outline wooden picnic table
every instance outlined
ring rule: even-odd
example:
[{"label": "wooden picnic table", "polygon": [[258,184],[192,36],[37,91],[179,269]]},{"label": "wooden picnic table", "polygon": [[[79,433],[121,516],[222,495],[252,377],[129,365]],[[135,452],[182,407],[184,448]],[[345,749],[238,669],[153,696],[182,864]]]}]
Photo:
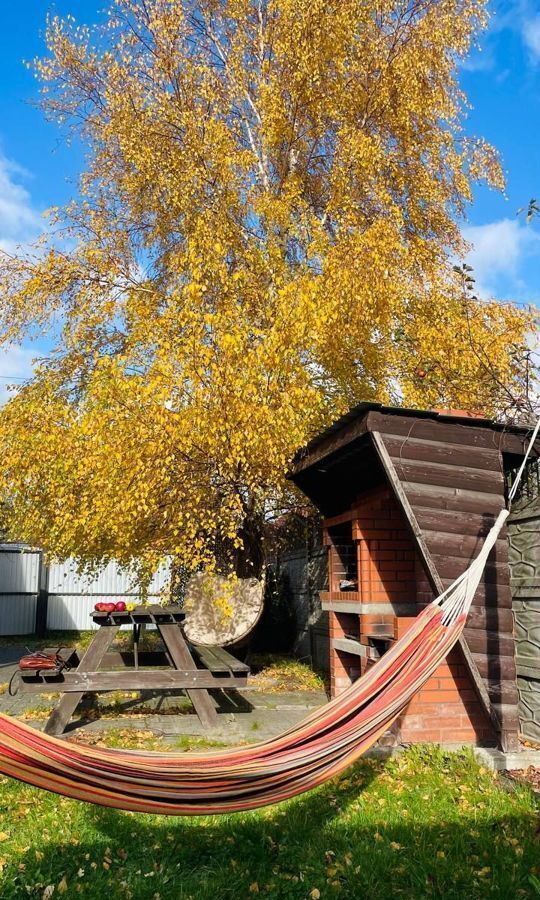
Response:
[{"label": "wooden picnic table", "polygon": [[[132,611],[106,613],[94,611],[90,615],[99,627],[87,649],[80,657],[75,648],[62,648],[60,654],[66,666],[57,669],[21,673],[21,693],[61,692],[63,696],[51,714],[44,729],[47,734],[61,735],[84,694],[120,690],[185,690],[203,726],[212,728],[217,722],[217,712],[208,690],[246,686],[249,667],[237,660],[222,648],[188,644],[181,628],[186,614],[177,607],[138,606]],[[164,651],[141,651],[139,647],[142,625],[155,625],[163,641]],[[133,649],[126,651],[109,651],[121,625],[133,625]]]}]

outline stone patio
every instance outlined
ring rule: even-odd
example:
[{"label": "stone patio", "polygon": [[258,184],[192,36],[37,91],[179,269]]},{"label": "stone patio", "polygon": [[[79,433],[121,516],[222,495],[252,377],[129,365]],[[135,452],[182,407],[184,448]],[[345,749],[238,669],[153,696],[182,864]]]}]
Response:
[{"label": "stone patio", "polygon": [[[210,731],[204,728],[181,691],[164,694],[149,691],[141,693],[141,698],[136,700],[128,698],[119,704],[119,712],[127,713],[116,717],[104,717],[92,720],[84,716],[84,700],[66,731],[67,736],[82,728],[90,732],[131,728],[142,731],[150,731],[166,739],[180,736],[207,737],[220,742],[233,744],[243,741],[259,741],[272,737],[294,725],[311,711],[327,702],[326,694],[322,691],[302,691],[267,693],[249,687],[240,691],[212,691],[218,707],[218,726]],[[12,698],[6,690],[0,697],[0,711],[17,717],[29,709],[48,708],[55,702],[36,694],[18,694]],[[16,670],[19,658],[28,651],[23,645],[0,647],[0,683],[6,684]],[[46,719],[24,719],[36,728],[43,728]],[[175,714],[169,711],[180,707],[181,711]],[[145,712],[137,713],[142,708]]]},{"label": "stone patio", "polygon": [[[166,695],[156,692],[143,692],[140,699],[127,699],[119,704],[119,711],[128,714],[92,719],[85,717],[82,703],[64,735],[69,737],[77,733],[98,734],[106,731],[131,729],[141,732],[150,732],[174,745],[182,737],[204,738],[221,743],[234,745],[244,742],[259,742],[275,736],[302,720],[308,713],[326,703],[328,699],[324,691],[263,692],[249,686],[241,691],[213,692],[218,708],[218,726],[211,730],[204,728],[181,691],[171,692]],[[497,770],[526,769],[530,766],[540,768],[540,750],[525,748],[521,752],[505,753],[499,750],[475,748],[475,753],[484,765]],[[50,707],[53,702],[38,695],[18,694],[12,698],[7,691],[0,695],[0,711],[17,717],[29,709]],[[0,684],[6,684],[16,670],[19,658],[28,651],[24,645],[12,645],[0,648]],[[384,758],[401,751],[403,747],[376,746],[368,754]],[[41,730],[47,719],[24,719],[28,723]],[[447,749],[459,749],[463,744],[459,743],[444,744]],[[146,712],[138,713],[136,708],[143,708]],[[180,707],[181,712],[172,712]]]}]

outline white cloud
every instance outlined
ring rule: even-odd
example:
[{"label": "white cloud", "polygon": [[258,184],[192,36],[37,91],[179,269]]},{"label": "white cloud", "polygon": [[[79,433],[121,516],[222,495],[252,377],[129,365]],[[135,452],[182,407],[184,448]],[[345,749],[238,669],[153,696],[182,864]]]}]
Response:
[{"label": "white cloud", "polygon": [[472,245],[466,261],[473,267],[477,293],[483,296],[501,296],[501,288],[506,292],[514,287],[518,290],[520,279],[520,268],[526,258],[540,252],[540,235],[517,219],[505,219],[478,226],[469,226],[463,229],[463,236]]},{"label": "white cloud", "polygon": [[29,176],[23,169],[0,153],[0,248],[9,253],[13,253],[18,245],[26,243],[37,237],[42,227],[41,217],[33,205],[30,194],[26,188],[20,181]]},{"label": "white cloud", "polygon": [[[42,220],[38,211],[33,205],[31,196],[23,182],[29,177],[28,173],[14,162],[6,158],[0,151],[0,250],[13,255],[38,237],[42,229]],[[4,404],[24,381],[32,375],[33,359],[36,355],[35,349],[14,345],[0,346],[0,405]]]},{"label": "white cloud", "polygon": [[525,49],[529,64],[535,65],[540,63],[540,15],[538,11],[538,0],[490,0],[490,19],[487,31],[480,37],[481,47],[472,50],[470,55],[460,65],[465,71],[474,72],[484,72],[497,69],[500,64],[505,65],[509,61],[503,57],[504,47],[499,40],[501,33],[510,32],[519,35]]},{"label": "white cloud", "polygon": [[36,354],[35,351],[16,345],[0,348],[0,406],[13,396],[14,391],[28,378],[32,375],[33,365],[33,360]]},{"label": "white cloud", "polygon": [[522,37],[531,57],[534,62],[540,62],[540,15],[538,15],[533,18],[524,20],[522,24]]},{"label": "white cloud", "polygon": [[504,271],[515,270],[521,254],[524,230],[518,221],[507,219],[502,220],[484,225],[476,226],[469,226],[463,229],[464,238],[474,246],[469,256],[469,261],[479,273],[488,274]]},{"label": "white cloud", "polygon": [[459,68],[470,73],[491,71],[495,66],[495,55],[492,47],[486,40],[484,49],[480,47],[470,53],[471,54],[459,62]]}]

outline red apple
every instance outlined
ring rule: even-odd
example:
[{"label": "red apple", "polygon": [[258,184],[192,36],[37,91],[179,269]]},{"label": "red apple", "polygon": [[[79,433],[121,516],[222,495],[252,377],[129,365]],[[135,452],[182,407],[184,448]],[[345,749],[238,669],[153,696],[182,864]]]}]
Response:
[{"label": "red apple", "polygon": [[100,602],[96,602],[94,607],[95,611],[101,612],[104,611],[103,608],[104,605],[102,601],[98,601]]},{"label": "red apple", "polygon": [[103,611],[107,612],[109,614],[115,610],[115,604],[113,603],[104,603],[103,606]]},{"label": "red apple", "polygon": [[115,611],[120,612],[124,612],[126,609],[126,603],[123,601],[117,601],[115,605]]}]

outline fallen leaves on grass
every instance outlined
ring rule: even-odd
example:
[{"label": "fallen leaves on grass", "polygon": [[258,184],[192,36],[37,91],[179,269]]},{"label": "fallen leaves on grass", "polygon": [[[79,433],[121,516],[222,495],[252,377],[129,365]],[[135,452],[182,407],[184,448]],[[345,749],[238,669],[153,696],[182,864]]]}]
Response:
[{"label": "fallen leaves on grass", "polygon": [[51,714],[54,708],[53,706],[36,706],[34,707],[27,707],[25,710],[18,714],[17,718],[23,721],[40,721],[47,720]]},{"label": "fallen leaves on grass", "polygon": [[258,655],[251,658],[252,674],[249,685],[261,691],[272,693],[299,691],[325,691],[325,683],[323,677],[312,669],[309,665],[293,658],[268,655]]},{"label": "fallen leaves on grass", "polygon": [[[455,895],[473,898],[495,893],[502,897],[536,896],[538,880],[538,840],[534,833],[538,820],[538,803],[530,791],[518,784],[512,792],[502,788],[499,779],[480,767],[469,752],[452,754],[414,748],[387,762],[365,759],[325,787],[289,803],[235,816],[180,820],[99,810],[9,781],[1,793],[0,826],[9,837],[3,845],[2,900],[38,899],[61,900],[68,897],[177,900],[180,879],[186,898],[229,896],[329,900],[333,897],[385,897],[389,878],[395,897],[435,896],[438,884],[455,883]],[[118,728],[114,738],[122,742],[156,740],[149,732]],[[466,793],[471,807],[466,811],[455,801]],[[20,807],[30,812],[13,825],[14,812]],[[93,733],[84,737],[96,743],[105,736]],[[342,808],[329,804],[337,795]],[[405,803],[410,816],[402,816]]]},{"label": "fallen leaves on grass", "polygon": [[96,732],[82,731],[66,739],[70,742],[86,746],[99,746],[111,749],[119,748],[126,749],[138,749],[162,751],[167,751],[171,749],[170,745],[166,744],[161,737],[148,730],[126,729],[111,729],[104,731]]},{"label": "fallen leaves on grass", "polygon": [[526,769],[518,770],[507,770],[507,775],[514,780],[523,783],[528,784],[536,793],[540,793],[540,767],[530,766]]}]

